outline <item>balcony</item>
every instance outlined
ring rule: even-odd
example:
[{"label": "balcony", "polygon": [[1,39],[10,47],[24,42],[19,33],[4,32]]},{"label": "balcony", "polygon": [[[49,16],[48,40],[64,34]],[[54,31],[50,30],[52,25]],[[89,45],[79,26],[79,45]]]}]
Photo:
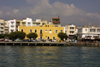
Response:
[{"label": "balcony", "polygon": [[53,21],[54,24],[60,24],[60,21]]},{"label": "balcony", "polygon": [[5,27],[2,25],[0,25],[0,27]]},{"label": "balcony", "polygon": [[24,24],[22,24],[22,26],[27,26]]},{"label": "balcony", "polygon": [[76,29],[70,29],[70,31],[74,31]]},{"label": "balcony", "polygon": [[4,29],[0,29],[0,31],[4,31]]},{"label": "balcony", "polygon": [[1,23],[4,24],[4,22],[0,22],[1,25]]},{"label": "balcony", "polygon": [[16,24],[16,26],[20,26],[20,24]]}]

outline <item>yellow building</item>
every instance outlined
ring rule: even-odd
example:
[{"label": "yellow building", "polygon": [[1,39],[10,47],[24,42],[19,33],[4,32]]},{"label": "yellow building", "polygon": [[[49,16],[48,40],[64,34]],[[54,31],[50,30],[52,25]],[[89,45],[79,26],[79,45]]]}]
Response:
[{"label": "yellow building", "polygon": [[22,31],[26,33],[27,34],[28,34],[32,32],[38,33],[36,34],[38,35],[37,40],[38,38],[43,39],[59,39],[58,34],[60,32],[64,32],[64,27],[55,27],[55,25],[47,24],[46,25],[38,26],[22,26],[24,25],[20,26],[19,27],[19,31]]}]

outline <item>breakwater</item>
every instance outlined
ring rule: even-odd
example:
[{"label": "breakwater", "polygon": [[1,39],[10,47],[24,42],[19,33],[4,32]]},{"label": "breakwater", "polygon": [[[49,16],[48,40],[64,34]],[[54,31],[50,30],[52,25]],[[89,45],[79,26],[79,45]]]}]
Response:
[{"label": "breakwater", "polygon": [[97,46],[95,47],[100,47],[100,43],[87,43],[81,42],[77,43],[73,42],[0,42],[0,46],[95,46],[93,47]]}]

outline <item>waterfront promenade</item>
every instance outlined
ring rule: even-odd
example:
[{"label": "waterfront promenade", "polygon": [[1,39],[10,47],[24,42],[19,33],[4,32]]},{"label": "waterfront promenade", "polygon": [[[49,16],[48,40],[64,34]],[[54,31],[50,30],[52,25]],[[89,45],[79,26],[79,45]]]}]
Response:
[{"label": "waterfront promenade", "polygon": [[100,47],[100,43],[91,43],[87,42],[89,43],[83,42],[77,42],[79,43],[71,42],[0,42],[0,46],[89,46]]}]

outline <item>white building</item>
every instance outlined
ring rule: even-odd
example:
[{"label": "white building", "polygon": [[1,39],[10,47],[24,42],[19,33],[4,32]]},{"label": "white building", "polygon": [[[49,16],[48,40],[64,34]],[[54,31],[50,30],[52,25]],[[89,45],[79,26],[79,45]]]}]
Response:
[{"label": "white building", "polygon": [[22,20],[26,22],[26,26],[32,26],[32,18],[27,18]]},{"label": "white building", "polygon": [[72,36],[76,34],[76,26],[72,24],[70,25],[66,25],[65,28],[65,32],[68,36]]},{"label": "white building", "polygon": [[12,19],[14,20],[8,20],[9,26],[9,33],[15,31],[16,31],[16,19]]},{"label": "white building", "polygon": [[81,38],[84,39],[99,39],[100,37],[100,27],[88,26],[84,26],[86,27],[83,27],[79,29],[78,30],[78,34],[81,34]]}]

